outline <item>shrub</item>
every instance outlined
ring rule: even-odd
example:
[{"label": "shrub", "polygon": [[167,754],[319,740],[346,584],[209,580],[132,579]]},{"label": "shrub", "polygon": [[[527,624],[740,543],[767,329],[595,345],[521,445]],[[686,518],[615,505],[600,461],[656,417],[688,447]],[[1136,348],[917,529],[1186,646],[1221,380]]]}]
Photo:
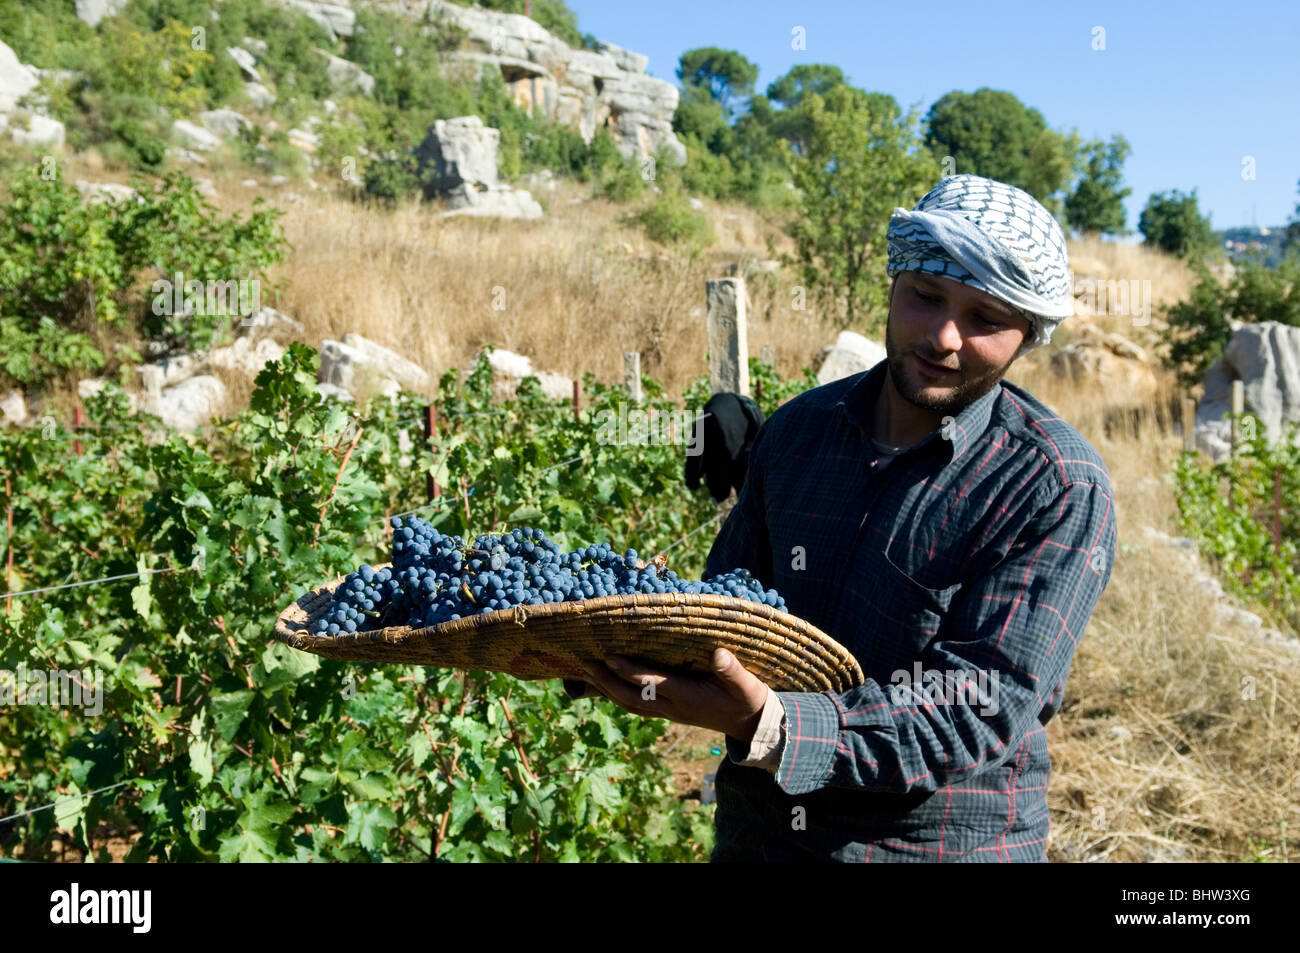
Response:
[{"label": "shrub", "polygon": [[1238,263],[1236,273],[1226,286],[1216,280],[1204,264],[1193,262],[1192,267],[1199,277],[1188,301],[1176,303],[1167,309],[1165,315],[1168,325],[1164,335],[1168,348],[1166,365],[1177,371],[1184,386],[1194,386],[1223,351],[1232,334],[1229,317],[1248,323],[1272,321],[1300,327],[1300,262],[1292,257],[1272,268],[1250,258]]},{"label": "shrub", "polygon": [[0,206],[0,316],[4,321],[6,350],[3,371],[10,379],[37,387],[57,373],[103,367],[105,359],[94,343],[101,330],[128,329],[179,347],[205,348],[230,320],[231,313],[176,314],[154,308],[155,296],[149,289],[154,279],[172,280],[178,272],[187,280],[222,282],[263,279],[267,268],[281,259],[285,244],[273,210],[255,209],[245,220],[236,215],[225,217],[201,198],[192,179],[173,173],[156,186],[137,179],[138,201],[87,203],[62,180],[58,167],[41,165],[25,167],[12,179],[10,199]]},{"label": "shrub", "polygon": [[705,216],[692,210],[677,177],[667,177],[660,180],[661,194],[645,207],[627,216],[628,221],[640,225],[650,239],[656,242],[681,246],[691,254],[697,254],[714,241],[711,225]]}]

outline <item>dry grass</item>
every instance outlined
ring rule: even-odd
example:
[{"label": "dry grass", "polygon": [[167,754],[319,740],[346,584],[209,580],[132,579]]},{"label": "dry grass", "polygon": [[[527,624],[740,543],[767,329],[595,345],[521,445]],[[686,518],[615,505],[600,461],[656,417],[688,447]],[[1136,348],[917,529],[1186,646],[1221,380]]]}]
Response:
[{"label": "dry grass", "polygon": [[[576,377],[589,370],[605,381],[621,379],[623,351],[641,350],[643,372],[660,380],[671,394],[705,369],[704,282],[742,254],[735,244],[694,259],[649,244],[639,231],[620,222],[622,209],[600,199],[587,199],[584,190],[563,185],[549,196],[549,215],[541,222],[527,223],[437,217],[435,209],[414,204],[391,212],[328,197],[291,207],[284,223],[295,252],[277,274],[287,288],[280,307],[306,324],[308,344],[353,331],[395,349],[438,375],[450,366],[465,368],[487,342],[531,356],[535,367]],[[821,323],[813,313],[791,310],[790,283],[764,273],[750,281],[750,348],[774,345],[787,373],[796,372],[820,347]],[[756,242],[758,254],[765,254],[767,236],[779,250],[779,229],[747,209],[721,212],[733,216],[716,229],[728,242]]]}]

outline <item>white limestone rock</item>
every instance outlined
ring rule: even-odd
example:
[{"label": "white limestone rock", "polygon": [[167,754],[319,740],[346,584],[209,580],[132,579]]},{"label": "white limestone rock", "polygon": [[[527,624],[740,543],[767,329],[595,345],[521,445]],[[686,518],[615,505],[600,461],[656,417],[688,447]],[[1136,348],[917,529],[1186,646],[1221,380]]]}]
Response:
[{"label": "white limestone rock", "polygon": [[239,67],[244,79],[248,82],[260,84],[262,79],[260,72],[256,68],[256,58],[252,52],[241,47],[226,47],[226,54],[231,57]]},{"label": "white limestone rock", "polygon": [[158,416],[166,426],[182,431],[190,431],[210,421],[223,411],[228,397],[227,389],[220,379],[210,375],[200,375],[183,381],[175,386],[164,389],[158,396],[149,398],[142,407],[143,412]]},{"label": "white limestone rock", "polygon": [[173,133],[183,140],[186,147],[205,152],[214,150],[220,146],[220,139],[203,127],[188,120],[175,120],[172,126]]},{"label": "white limestone rock", "polygon": [[76,0],[75,9],[77,17],[90,26],[95,27],[104,19],[118,14],[126,5],[129,0]]},{"label": "white limestone rock", "polygon": [[221,138],[238,138],[244,130],[250,128],[252,124],[245,116],[233,110],[222,108],[203,112],[199,115],[200,121],[204,128],[212,134]]},{"label": "white limestone rock", "polygon": [[842,331],[834,344],[823,349],[814,361],[814,369],[817,374],[819,383],[824,384],[871,369],[887,356],[884,346],[851,331]]}]

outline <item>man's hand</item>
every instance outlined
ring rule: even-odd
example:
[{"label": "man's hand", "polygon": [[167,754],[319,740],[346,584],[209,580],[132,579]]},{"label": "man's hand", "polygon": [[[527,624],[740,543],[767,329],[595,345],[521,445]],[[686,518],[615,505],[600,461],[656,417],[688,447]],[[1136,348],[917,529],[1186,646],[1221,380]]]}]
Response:
[{"label": "man's hand", "polygon": [[603,695],[630,712],[716,730],[747,744],[752,740],[770,689],[752,673],[745,669],[730,651],[717,647],[712,658],[712,675],[704,678],[664,673],[617,656],[610,657],[605,664],[589,663],[583,666],[588,681]]}]

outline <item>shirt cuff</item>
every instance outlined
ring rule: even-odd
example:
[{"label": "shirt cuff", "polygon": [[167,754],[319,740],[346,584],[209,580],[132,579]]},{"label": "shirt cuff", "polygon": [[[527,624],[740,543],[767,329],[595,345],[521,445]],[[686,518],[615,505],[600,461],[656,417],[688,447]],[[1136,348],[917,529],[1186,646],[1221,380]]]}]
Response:
[{"label": "shirt cuff", "polygon": [[786,715],[786,739],[775,777],[778,786],[787,794],[798,795],[822,788],[831,778],[844,724],[841,707],[833,694],[797,693],[779,693]]},{"label": "shirt cuff", "polygon": [[785,710],[778,693],[769,690],[753,739],[748,746],[727,736],[726,740],[729,758],[734,763],[744,766],[757,767],[774,773],[780,764],[785,742]]}]

